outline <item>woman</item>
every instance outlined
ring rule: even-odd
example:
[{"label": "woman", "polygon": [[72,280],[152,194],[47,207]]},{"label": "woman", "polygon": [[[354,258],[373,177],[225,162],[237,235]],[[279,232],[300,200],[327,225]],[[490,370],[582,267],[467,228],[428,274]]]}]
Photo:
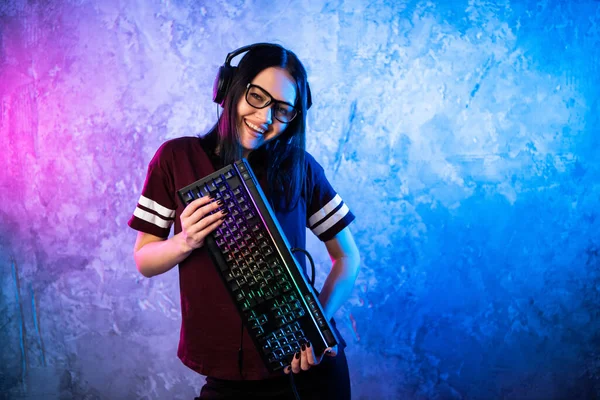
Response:
[{"label": "woman", "polygon": [[[161,274],[179,264],[182,322],[178,355],[185,365],[207,377],[200,399],[270,398],[277,399],[294,398],[294,388],[302,399],[350,399],[350,387],[347,364],[343,351],[344,343],[338,348],[328,349],[328,355],[314,353],[308,342],[285,370],[292,380],[280,373],[270,374],[263,364],[203,244],[206,237],[222,223],[223,213],[211,213],[220,207],[208,197],[196,199],[185,207],[177,200],[177,190],[243,157],[247,158],[274,210],[279,223],[292,247],[305,248],[307,226],[324,242],[333,264],[318,297],[329,320],[350,295],[358,272],[359,254],[348,227],[354,217],[326,179],[322,168],[305,150],[306,112],[311,102],[305,69],[294,53],[274,44],[255,44],[230,53],[215,82],[214,100],[224,108],[216,124],[203,138],[187,137],[170,140],[162,145],[150,163],[142,195],[129,225],[139,231],[134,250],[134,257],[138,269],[146,278]],[[232,57],[246,52],[236,68],[229,65]],[[174,235],[169,238],[170,228],[174,223]],[[298,263],[305,268],[305,259],[301,257]]]}]

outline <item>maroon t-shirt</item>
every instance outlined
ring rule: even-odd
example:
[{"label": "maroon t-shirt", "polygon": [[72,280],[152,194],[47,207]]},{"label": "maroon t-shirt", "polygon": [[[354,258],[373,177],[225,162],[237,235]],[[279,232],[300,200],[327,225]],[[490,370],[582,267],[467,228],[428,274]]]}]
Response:
[{"label": "maroon t-shirt", "polygon": [[[203,375],[232,380],[247,379],[262,379],[277,375],[269,374],[245,329],[241,339],[242,322],[235,306],[219,276],[206,249],[202,247],[192,252],[179,266],[179,277],[182,319],[178,356],[186,366]],[[144,187],[136,208],[128,223],[133,229],[167,239],[174,224],[174,234],[181,232],[180,216],[184,208],[177,195],[178,190],[215,171],[215,167],[202,145],[202,139],[195,137],[184,137],[168,141],[159,148],[149,165]],[[323,168],[306,152],[306,190],[294,209],[275,213],[291,247],[305,248],[307,226],[322,242],[331,239],[354,220],[354,216],[326,179]],[[241,377],[238,365],[239,341],[243,341],[243,369]],[[258,178],[264,192],[268,196],[264,179]],[[304,255],[297,257],[300,265],[305,266]]]}]

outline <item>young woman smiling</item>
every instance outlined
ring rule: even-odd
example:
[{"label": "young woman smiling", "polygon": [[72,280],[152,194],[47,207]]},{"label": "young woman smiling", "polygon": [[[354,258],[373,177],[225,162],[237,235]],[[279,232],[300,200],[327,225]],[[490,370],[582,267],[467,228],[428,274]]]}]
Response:
[{"label": "young woman smiling", "polygon": [[[162,274],[179,264],[179,274],[182,320],[178,356],[186,366],[207,377],[200,395],[200,399],[294,399],[294,391],[285,375],[268,372],[241,323],[241,319],[204,246],[204,239],[222,223],[223,214],[209,214],[220,206],[207,197],[197,199],[184,207],[177,199],[177,190],[243,157],[247,158],[291,246],[305,249],[307,227],[324,243],[333,263],[319,295],[326,317],[330,319],[351,293],[358,271],[360,256],[348,226],[355,217],[327,180],[323,169],[305,149],[306,114],[312,103],[305,69],[294,53],[278,45],[264,43],[244,47],[229,54],[217,77],[213,99],[224,108],[216,124],[205,136],[173,139],[163,144],[150,162],[142,196],[128,224],[139,232],[133,251],[139,272],[148,277]],[[301,399],[350,399],[350,382],[343,341],[338,347],[327,350],[327,354],[315,354],[309,342],[304,345],[284,372],[294,377],[295,387]],[[236,68],[229,65],[232,57],[245,52]],[[306,269],[304,257],[298,257],[299,264]],[[169,236],[173,225],[175,235]]]}]

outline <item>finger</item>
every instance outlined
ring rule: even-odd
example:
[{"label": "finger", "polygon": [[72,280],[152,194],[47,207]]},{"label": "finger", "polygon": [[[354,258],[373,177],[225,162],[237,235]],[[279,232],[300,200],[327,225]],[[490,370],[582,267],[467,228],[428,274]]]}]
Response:
[{"label": "finger", "polygon": [[[221,225],[224,221],[226,214],[219,212],[214,214],[207,217],[203,218],[195,224],[190,226],[186,226],[186,235],[192,239],[197,242],[203,242],[205,238]],[[187,223],[190,221],[186,221],[186,225]]]},{"label": "finger", "polygon": [[181,215],[182,218],[186,218],[188,217],[198,209],[198,208],[211,202],[213,200],[208,196],[203,196],[193,201],[186,206],[183,211]]},{"label": "finger", "polygon": [[202,219],[208,216],[212,213],[216,213],[216,210],[223,206],[223,200],[216,201],[212,200],[209,203],[202,205],[195,210],[188,218],[191,223],[196,223]]},{"label": "finger", "polygon": [[[212,216],[211,214],[210,218],[212,219],[204,218],[208,221],[205,222],[209,225],[206,225],[202,230],[202,232],[205,236],[211,233],[223,223],[225,215],[224,215],[220,213],[215,214],[217,215]],[[221,214],[220,217],[218,214]]]},{"label": "finger", "polygon": [[303,371],[307,371],[314,364],[309,363],[308,357],[308,353],[310,353],[310,352],[309,348],[308,350],[305,343],[304,345],[303,343],[302,348],[300,360],[300,367]]},{"label": "finger", "polygon": [[289,374],[291,371],[291,366],[286,366],[284,369],[284,373],[287,374]]},{"label": "finger", "polygon": [[291,373],[292,372],[296,374],[300,372],[301,370],[301,356],[300,352],[296,352],[293,357],[290,366]]},{"label": "finger", "polygon": [[184,209],[180,218],[183,227],[191,227],[196,224],[205,216],[213,211],[219,207],[213,200],[212,203],[209,197],[208,202],[199,202],[189,208]]},{"label": "finger", "polygon": [[338,345],[334,345],[333,347],[329,347],[325,349],[324,354],[331,357],[335,357],[337,355],[338,351]]},{"label": "finger", "polygon": [[226,209],[218,210],[218,205],[212,214],[205,215],[201,220],[196,223],[201,231],[202,230],[210,227],[213,223],[224,220],[228,214],[228,212]]},{"label": "finger", "polygon": [[[181,220],[182,226],[185,226],[187,228],[192,228],[191,231],[196,232],[200,231],[210,224],[215,221],[222,216],[217,210],[222,206],[217,202],[213,201],[212,203],[206,204],[196,209],[192,214],[185,218],[182,216]],[[210,216],[214,216],[217,215],[215,218],[204,221],[204,219]],[[194,226],[198,224],[198,226]]]},{"label": "finger", "polygon": [[311,366],[315,365],[320,363],[320,357],[318,360],[314,353],[314,349],[312,347],[310,342],[307,342],[306,347],[306,356],[308,364]]}]

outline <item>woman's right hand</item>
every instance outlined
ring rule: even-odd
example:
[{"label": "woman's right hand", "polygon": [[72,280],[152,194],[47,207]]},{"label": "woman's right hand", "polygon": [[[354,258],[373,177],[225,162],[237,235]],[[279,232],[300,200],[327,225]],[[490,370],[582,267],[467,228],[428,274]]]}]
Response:
[{"label": "woman's right hand", "polygon": [[[222,201],[215,201],[208,196],[204,196],[193,201],[186,206],[180,217],[182,229],[182,238],[186,246],[189,247],[189,251],[202,247],[206,237],[220,225],[222,224],[224,218],[227,214],[227,210],[217,211],[222,206]],[[209,214],[214,211],[214,214]]]}]

